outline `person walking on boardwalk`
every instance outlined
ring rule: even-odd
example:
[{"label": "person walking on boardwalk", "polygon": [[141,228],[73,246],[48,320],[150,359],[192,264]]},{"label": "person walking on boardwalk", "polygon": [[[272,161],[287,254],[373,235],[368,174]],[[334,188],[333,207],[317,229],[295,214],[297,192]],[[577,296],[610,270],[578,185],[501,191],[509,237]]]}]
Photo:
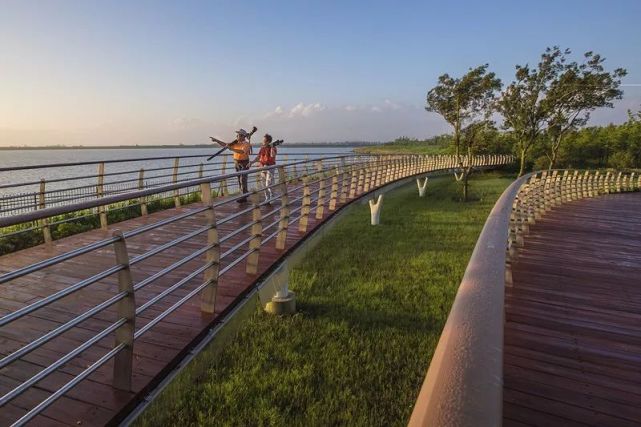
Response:
[{"label": "person walking on boardwalk", "polygon": [[[258,163],[260,167],[272,166],[276,164],[276,157],[277,153],[276,144],[272,142],[272,136],[265,133],[261,147],[258,154],[251,164]],[[273,182],[273,169],[261,171],[261,185],[263,189],[266,201],[269,203],[273,196],[272,189],[270,188]]]},{"label": "person walking on boardwalk", "polygon": [[[227,148],[233,152],[233,156],[236,172],[244,171],[249,169],[250,163],[249,157],[251,154],[251,149],[250,138],[258,129],[254,126],[251,132],[249,133],[242,128],[236,131],[237,136],[236,140],[230,143],[226,143],[213,137],[209,137],[212,141],[217,143],[223,147]],[[238,176],[239,188],[244,195],[248,192],[248,177],[246,173],[242,175]],[[236,200],[241,203],[248,201],[246,196]]]}]

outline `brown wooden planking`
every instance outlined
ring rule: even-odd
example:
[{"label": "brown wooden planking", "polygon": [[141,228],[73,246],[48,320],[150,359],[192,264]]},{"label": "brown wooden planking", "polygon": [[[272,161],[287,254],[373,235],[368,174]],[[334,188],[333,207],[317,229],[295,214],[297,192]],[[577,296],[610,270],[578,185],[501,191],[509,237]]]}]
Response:
[{"label": "brown wooden planking", "polygon": [[506,289],[505,304],[506,313],[504,355],[504,425],[589,425],[610,426],[641,425],[641,215],[641,193],[626,193],[576,201],[553,209],[532,227],[512,265],[513,285]]},{"label": "brown wooden planking", "polygon": [[[275,250],[275,238],[261,248],[258,275],[245,274],[245,262],[241,262],[219,279],[216,307],[216,315],[201,315],[198,295],[193,298],[136,341],[134,352],[133,393],[124,393],[111,389],[113,362],[107,363],[37,418],[38,423],[57,425],[61,422],[68,425],[100,425],[119,419],[148,388],[159,381],[167,370],[174,365],[195,340],[210,327],[218,315],[227,310],[252,287],[258,277],[267,270],[291,248],[332,214],[327,207],[329,192],[325,199],[326,206],[323,220],[315,220],[315,203],[310,213],[307,233],[298,233],[298,222],[290,224],[285,251]],[[13,281],[0,289],[0,313],[7,314],[114,265],[114,249],[110,246]],[[0,329],[0,353],[6,355],[117,293],[117,279],[114,275],[82,290]],[[0,378],[4,378],[3,393],[35,374],[117,319],[116,307],[112,306],[0,371]],[[51,246],[43,245],[0,257],[0,271],[6,272],[111,236],[112,229],[129,230],[199,208],[199,203],[176,209],[171,209],[111,225],[109,231],[95,230],[55,241]],[[0,411],[0,423],[4,424],[13,421],[70,379],[113,346],[113,336],[102,340],[31,389],[31,394],[19,397]],[[206,223],[202,213],[126,240],[131,258],[192,231]],[[206,237],[204,233],[132,266],[134,281],[138,282],[206,245]],[[136,292],[136,302],[139,306],[206,262],[202,255]],[[167,296],[137,317],[137,328],[141,327],[202,283],[202,273]],[[218,227],[219,234],[222,239],[252,217],[248,213]],[[248,237],[251,232],[247,229],[221,244],[221,253]],[[216,209],[218,219],[249,206],[230,203]],[[247,249],[245,245],[220,263],[222,268]],[[263,215],[277,208],[278,204],[262,208]],[[300,189],[290,193],[290,200],[303,194]],[[264,223],[268,224],[279,217],[272,214]],[[273,227],[263,231],[266,237],[277,229]],[[301,206],[298,200],[291,207]]]}]

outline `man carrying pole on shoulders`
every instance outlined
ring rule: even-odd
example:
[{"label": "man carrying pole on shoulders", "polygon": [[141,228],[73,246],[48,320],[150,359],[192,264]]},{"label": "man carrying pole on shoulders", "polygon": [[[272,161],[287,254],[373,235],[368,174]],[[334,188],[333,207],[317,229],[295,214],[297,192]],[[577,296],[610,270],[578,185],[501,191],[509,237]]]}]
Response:
[{"label": "man carrying pole on shoulders", "polygon": [[[217,143],[223,147],[232,151],[236,172],[244,171],[249,169],[250,163],[249,157],[251,153],[250,137],[258,130],[254,126],[250,134],[243,129],[236,131],[237,136],[236,140],[230,143],[226,143],[210,136],[212,141]],[[239,186],[243,194],[248,193],[248,177],[246,173],[238,177]],[[247,202],[247,197],[243,197],[237,200],[237,202],[242,203]]]}]

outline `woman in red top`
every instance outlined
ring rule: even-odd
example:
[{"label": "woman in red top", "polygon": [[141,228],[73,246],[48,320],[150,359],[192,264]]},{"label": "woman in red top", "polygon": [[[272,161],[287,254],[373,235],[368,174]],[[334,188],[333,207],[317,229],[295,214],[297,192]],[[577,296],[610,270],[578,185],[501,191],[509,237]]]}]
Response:
[{"label": "woman in red top", "polygon": [[[265,134],[258,154],[252,163],[258,163],[261,167],[272,166],[276,164],[277,148],[271,145],[272,141],[272,136],[268,134]],[[273,196],[271,187],[273,180],[273,169],[261,171],[261,184],[264,190],[265,198],[269,205],[269,201]]]}]

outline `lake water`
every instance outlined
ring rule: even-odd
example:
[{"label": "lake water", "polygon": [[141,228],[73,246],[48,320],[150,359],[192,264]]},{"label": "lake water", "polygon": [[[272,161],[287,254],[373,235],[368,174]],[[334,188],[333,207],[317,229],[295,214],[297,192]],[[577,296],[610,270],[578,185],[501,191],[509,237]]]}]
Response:
[{"label": "lake water", "polygon": [[[201,147],[195,148],[149,148],[127,149],[110,148],[102,149],[18,150],[0,150],[0,168],[61,163],[119,160],[155,157],[168,157],[167,159],[149,160],[105,164],[105,184],[114,183],[113,185],[136,185],[131,182],[118,184],[118,181],[137,180],[138,172],[141,168],[145,169],[144,181],[169,182],[175,156],[197,156],[180,159],[181,173],[180,179],[196,178],[199,164],[204,163],[205,171],[222,167],[222,155],[210,162],[206,158],[220,149],[213,145],[211,149]],[[54,181],[63,178],[97,175],[98,164],[78,166],[64,166],[49,168],[28,169],[16,171],[0,171],[0,196],[36,192],[39,187],[36,183],[42,179],[47,180],[46,191],[66,189],[86,185],[96,184],[96,177],[59,182]],[[282,145],[278,147],[280,160],[287,156],[289,161],[296,159],[303,159],[307,157],[311,159],[332,155],[348,154],[354,149],[350,146],[306,147]],[[20,183],[33,183],[19,187],[7,188],[5,186]],[[231,172],[231,161],[227,161],[226,173]],[[254,144],[254,154],[259,150]]]}]

